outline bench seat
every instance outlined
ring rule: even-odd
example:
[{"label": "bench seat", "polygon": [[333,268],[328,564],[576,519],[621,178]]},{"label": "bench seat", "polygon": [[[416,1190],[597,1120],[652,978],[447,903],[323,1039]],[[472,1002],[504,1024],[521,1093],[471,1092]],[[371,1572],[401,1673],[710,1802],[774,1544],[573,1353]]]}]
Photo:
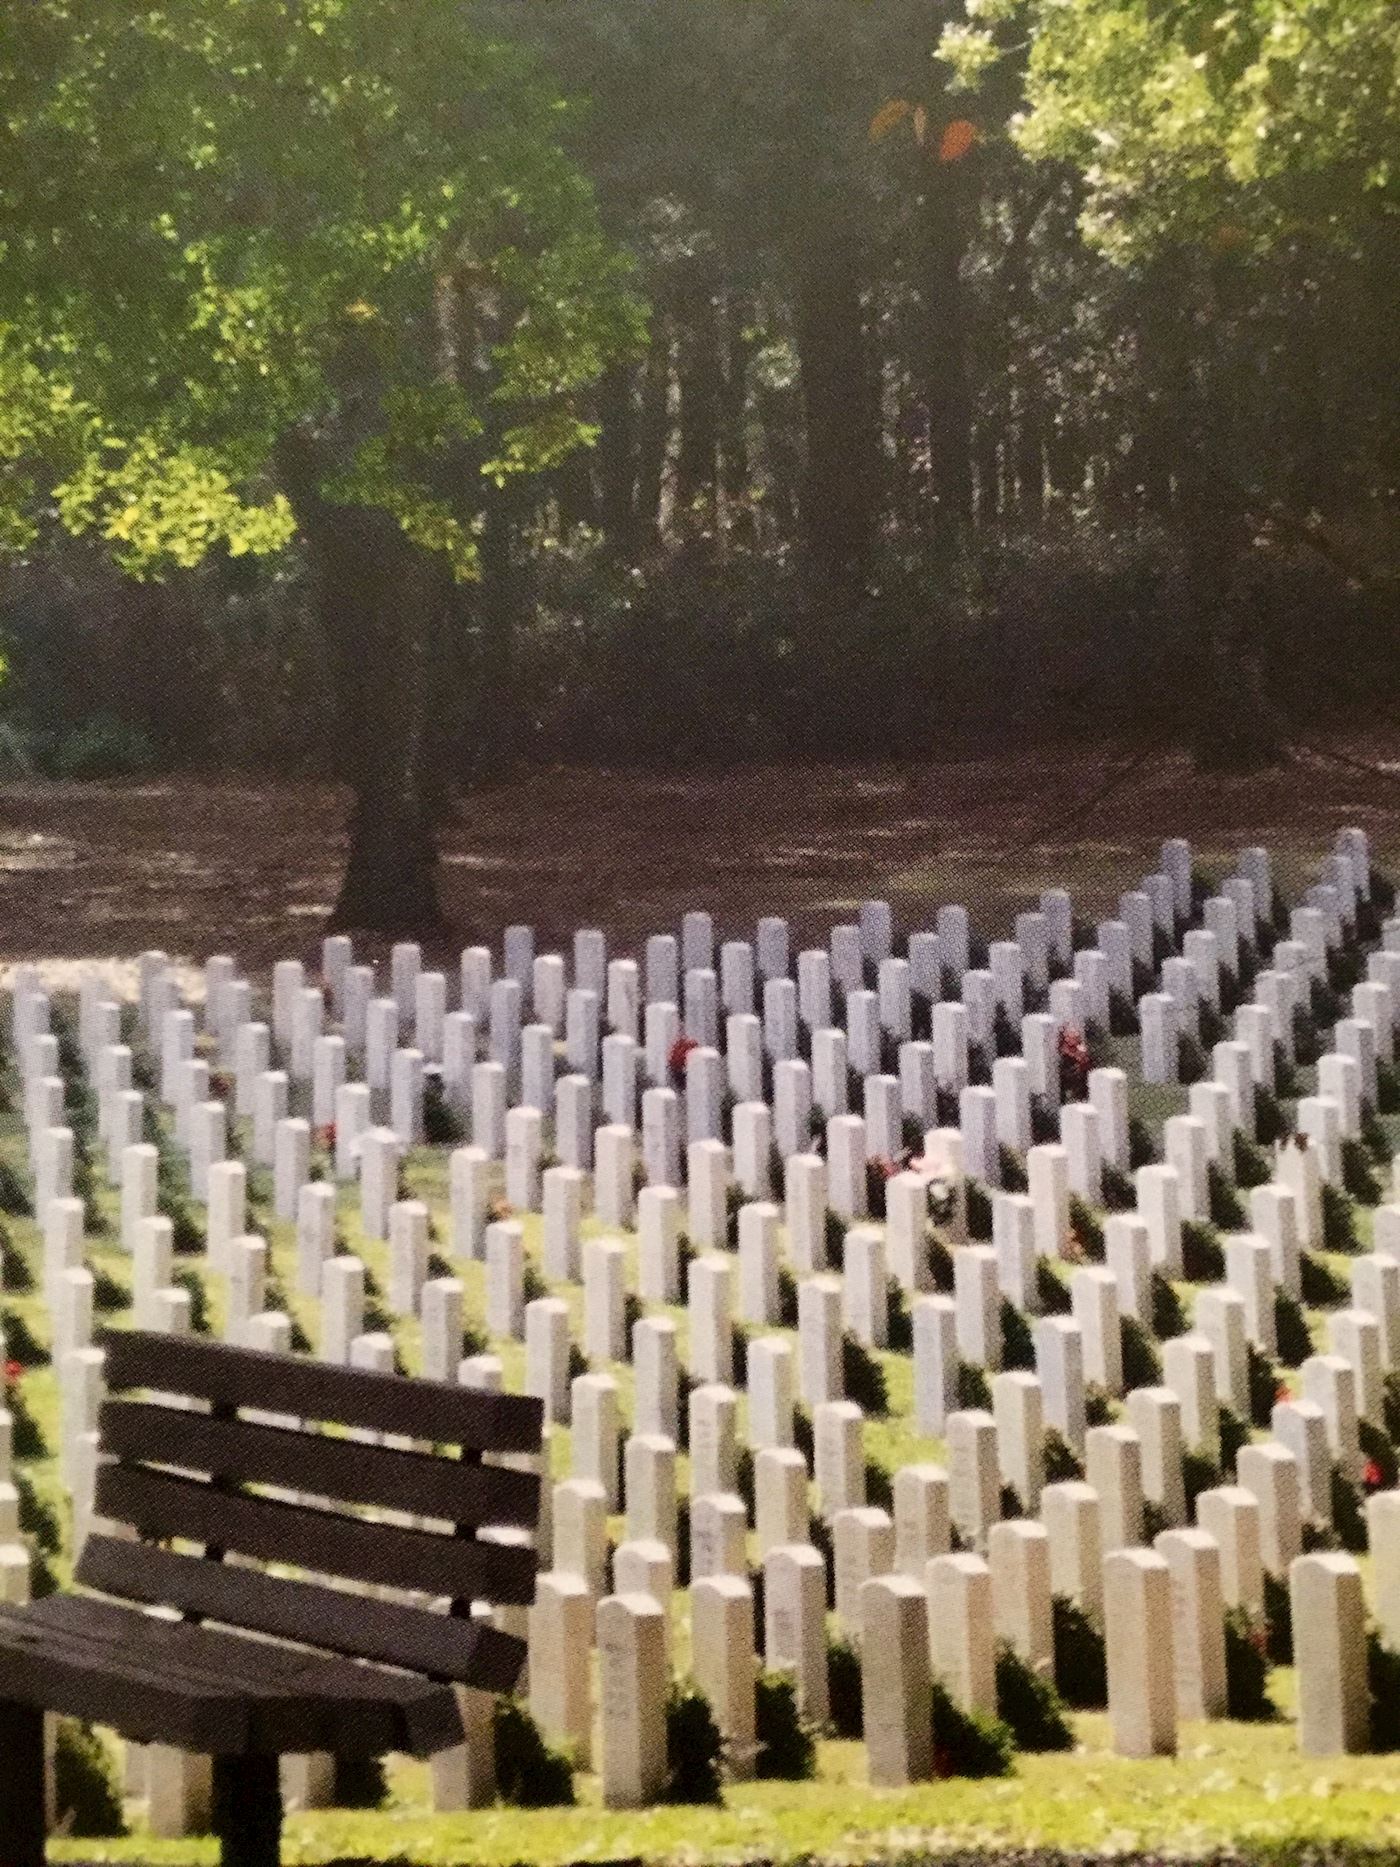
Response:
[{"label": "bench seat", "polygon": [[373,1755],[395,1750],[425,1757],[462,1741],[462,1725],[453,1689],[415,1675],[309,1652],[265,1639],[190,1623],[83,1596],[52,1596],[21,1609],[0,1606],[0,1672],[6,1698],[109,1726],[131,1741],[160,1743],[196,1752],[235,1755],[322,1751]]}]

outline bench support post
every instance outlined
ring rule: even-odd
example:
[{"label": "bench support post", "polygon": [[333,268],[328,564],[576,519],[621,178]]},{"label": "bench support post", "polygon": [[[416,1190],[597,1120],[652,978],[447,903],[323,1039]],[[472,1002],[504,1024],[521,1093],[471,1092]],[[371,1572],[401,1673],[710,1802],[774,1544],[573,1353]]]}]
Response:
[{"label": "bench support post", "polygon": [[279,1759],[275,1756],[251,1755],[223,1755],[213,1758],[212,1809],[214,1830],[221,1842],[221,1867],[279,1867],[282,1806],[279,1779]]},{"label": "bench support post", "polygon": [[0,1756],[3,1760],[4,1789],[0,1796],[0,1860],[8,1867],[45,1867],[45,1785],[44,1714],[41,1708],[9,1700],[0,1700]]}]

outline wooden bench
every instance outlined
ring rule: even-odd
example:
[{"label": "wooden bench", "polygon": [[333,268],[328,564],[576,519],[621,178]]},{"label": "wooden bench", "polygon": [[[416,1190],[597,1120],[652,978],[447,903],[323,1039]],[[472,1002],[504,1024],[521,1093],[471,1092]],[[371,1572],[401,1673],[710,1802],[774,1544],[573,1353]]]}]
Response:
[{"label": "wooden bench", "polygon": [[[85,1593],[53,1596],[23,1608],[0,1608],[0,1861],[7,1867],[41,1867],[44,1857],[44,1711],[109,1725],[131,1741],[160,1743],[212,1758],[214,1823],[226,1867],[276,1867],[280,1846],[279,1756],[290,1753],[429,1755],[463,1741],[457,1685],[499,1692],[514,1688],[525,1645],[472,1615],[472,1603],[529,1604],[534,1592],[537,1554],[517,1533],[536,1524],[541,1484],[537,1473],[483,1462],[483,1455],[540,1451],[541,1402],[192,1339],[133,1331],[105,1335],[107,1398],[99,1413],[95,1517],[135,1534],[90,1534],[75,1576]],[[423,1593],[433,1606],[329,1584],[328,1578]],[[376,1444],[382,1434],[413,1445]]]}]

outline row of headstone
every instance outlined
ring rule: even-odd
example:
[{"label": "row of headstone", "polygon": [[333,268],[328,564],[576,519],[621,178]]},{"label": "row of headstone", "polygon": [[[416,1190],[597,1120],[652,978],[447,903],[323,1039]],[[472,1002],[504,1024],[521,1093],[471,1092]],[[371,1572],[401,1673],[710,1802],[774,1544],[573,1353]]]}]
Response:
[{"label": "row of headstone", "polygon": [[[865,1325],[868,1333],[874,1334],[877,1326],[872,1319],[873,1313],[869,1300],[869,1296],[874,1287],[874,1278],[868,1274],[865,1279],[866,1289],[865,1309],[861,1308],[859,1301],[855,1304],[855,1313],[868,1319]],[[979,1313],[985,1321],[986,1310],[985,1299],[981,1303],[980,1310],[976,1296],[964,1299],[962,1307],[967,1313],[969,1331],[974,1327]],[[418,1231],[418,1214],[411,1214],[407,1220],[397,1213],[396,1208],[414,1202],[396,1202],[388,1209],[398,1216],[400,1225],[405,1226],[410,1235]],[[144,1280],[148,1288],[154,1288],[158,1282],[158,1267]],[[863,1258],[858,1244],[855,1259],[856,1265],[866,1264],[868,1271],[871,1259]],[[966,1275],[969,1280],[969,1288],[976,1284],[980,1291],[983,1280],[975,1279],[970,1271]],[[149,1223],[150,1214],[143,1214],[140,1221],[143,1225]],[[954,1300],[954,1320],[956,1325],[959,1304]],[[411,1239],[407,1249],[412,1253],[416,1248]],[[612,1306],[610,1302],[603,1307],[610,1311]],[[761,1278],[758,1287],[763,1287]],[[235,1232],[234,1237],[241,1236]],[[962,1296],[961,1290],[957,1295]]]}]

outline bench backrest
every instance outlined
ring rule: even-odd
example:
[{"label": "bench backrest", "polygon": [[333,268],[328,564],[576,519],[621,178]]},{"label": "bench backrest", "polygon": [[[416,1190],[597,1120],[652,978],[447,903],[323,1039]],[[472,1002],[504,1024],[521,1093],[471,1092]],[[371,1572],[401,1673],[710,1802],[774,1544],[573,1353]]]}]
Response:
[{"label": "bench backrest", "polygon": [[[80,1584],[129,1601],[169,1606],[186,1615],[491,1690],[510,1689],[518,1673],[523,1644],[471,1616],[472,1603],[529,1604],[538,1560],[526,1537],[538,1518],[541,1480],[536,1472],[483,1463],[483,1455],[539,1453],[544,1417],[539,1399],[508,1396],[192,1338],[112,1330],[105,1337],[107,1394],[99,1413],[95,1515],[132,1528],[137,1540],[94,1533],[87,1539],[76,1575]],[[305,1578],[306,1574],[418,1592],[450,1605],[447,1613]],[[267,1572],[258,1562],[295,1569],[295,1578]],[[378,1444],[364,1435],[393,1436],[398,1444]]]}]

